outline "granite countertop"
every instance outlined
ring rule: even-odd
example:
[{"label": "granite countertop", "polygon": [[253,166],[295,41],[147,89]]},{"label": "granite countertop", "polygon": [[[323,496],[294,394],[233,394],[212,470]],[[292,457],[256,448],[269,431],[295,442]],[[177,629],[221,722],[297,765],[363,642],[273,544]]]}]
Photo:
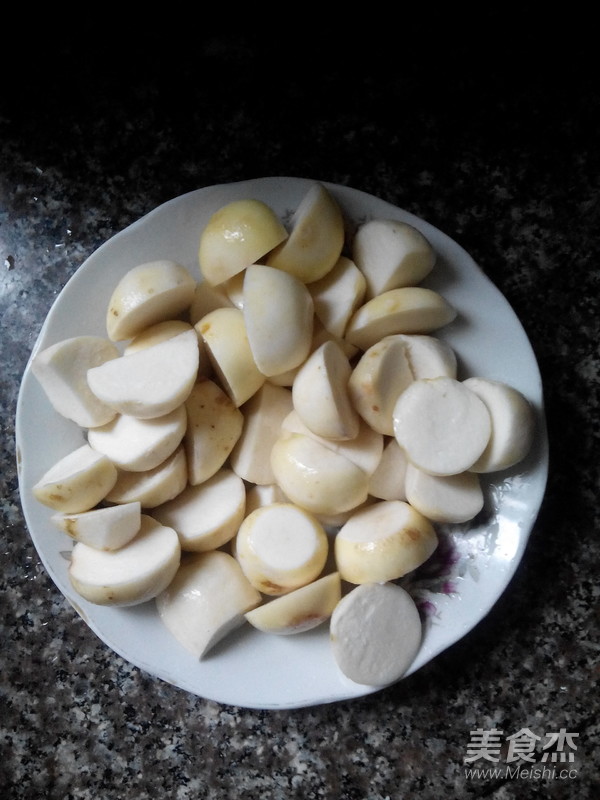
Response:
[{"label": "granite countertop", "polygon": [[[420,58],[419,37],[428,32],[426,22],[414,22],[401,50],[327,52],[319,39],[307,48],[265,44],[249,35],[175,36],[174,25],[158,31],[120,31],[107,43],[109,28],[82,22],[76,36],[35,28],[25,53],[3,53],[13,70],[0,99],[0,314],[2,358],[2,498],[0,788],[6,800],[117,798],[322,798],[344,800],[403,798],[596,798],[600,792],[598,738],[598,554],[599,224],[598,88],[588,73],[585,47],[555,65],[553,39],[537,40],[531,29],[521,27],[500,60],[493,45],[437,36],[429,61]],[[530,339],[542,373],[550,444],[550,469],[546,495],[524,557],[506,592],[475,630],[409,678],[365,698],[299,709],[267,711],[228,706],[193,696],[131,666],[102,643],[63,598],[46,573],[30,539],[21,511],[15,453],[15,413],[21,376],[48,310],[66,281],[102,242],[164,201],[207,185],[270,175],[306,176],[368,191],[427,220],[461,244],[510,301]],[[567,775],[466,775],[465,762],[472,731],[495,729],[507,736],[526,729],[540,736],[564,730]],[[322,70],[313,77],[304,69],[308,52]]]}]

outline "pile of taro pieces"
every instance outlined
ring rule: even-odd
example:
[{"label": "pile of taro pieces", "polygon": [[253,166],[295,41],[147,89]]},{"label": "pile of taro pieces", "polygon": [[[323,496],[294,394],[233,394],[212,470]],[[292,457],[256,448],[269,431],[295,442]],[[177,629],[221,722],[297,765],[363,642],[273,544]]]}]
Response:
[{"label": "pile of taro pieces", "polygon": [[425,563],[439,546],[435,524],[471,521],[484,506],[480,475],[501,471],[523,460],[532,445],[534,421],[530,403],[514,387],[482,377],[458,378],[456,353],[434,333],[453,322],[457,312],[439,293],[420,285],[436,266],[436,253],[420,230],[396,219],[368,219],[349,238],[341,206],[323,185],[315,182],[306,192],[287,226],[265,202],[246,197],[220,207],[199,233],[199,280],[175,260],[148,261],[128,271],[114,288],[106,314],[106,337],[84,335],[61,341],[33,355],[32,370],[56,411],[85,430],[86,442],[62,458],[32,487],[36,500],[53,509],[52,522],[74,540],[68,574],[73,588],[90,603],[127,606],[154,601],[161,621],[182,646],[200,658],[244,622],[270,635],[299,634],[327,622],[336,665],[350,681],[380,687],[400,678],[413,661],[422,641],[422,623],[413,597],[397,582]]}]

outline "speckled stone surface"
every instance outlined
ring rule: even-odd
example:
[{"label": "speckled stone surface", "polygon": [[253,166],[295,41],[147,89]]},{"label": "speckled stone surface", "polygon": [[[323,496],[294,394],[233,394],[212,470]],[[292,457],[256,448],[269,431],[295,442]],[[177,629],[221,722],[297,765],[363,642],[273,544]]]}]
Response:
[{"label": "speckled stone surface", "polygon": [[[2,466],[0,473],[2,526],[0,698],[0,794],[7,800],[119,798],[238,798],[362,800],[465,798],[594,798],[600,795],[598,672],[599,438],[599,95],[585,44],[557,64],[557,43],[573,32],[556,28],[542,36],[532,20],[522,16],[516,29],[490,12],[477,23],[497,30],[497,43],[451,32],[444,22],[432,38],[429,21],[412,21],[371,54],[359,47],[326,50],[326,38],[287,48],[250,36],[192,36],[182,23],[116,32],[96,21],[68,34],[41,25],[27,37],[27,48],[2,53],[10,71],[0,97],[0,307]],[[544,383],[551,456],[547,494],[525,556],[508,590],[480,626],[414,676],[364,699],[290,711],[260,711],[221,705],[192,696],[131,667],[99,641],[62,597],[45,572],[27,533],[20,507],[14,445],[14,422],[20,378],[47,311],[69,277],[103,241],[167,199],[203,186],[265,175],[297,175],[336,182],[371,192],[426,219],[462,244],[503,292],[522,321],[538,359]],[[577,733],[571,777],[467,776],[464,762],[472,729]],[[306,70],[307,60],[324,68],[312,74]]]}]

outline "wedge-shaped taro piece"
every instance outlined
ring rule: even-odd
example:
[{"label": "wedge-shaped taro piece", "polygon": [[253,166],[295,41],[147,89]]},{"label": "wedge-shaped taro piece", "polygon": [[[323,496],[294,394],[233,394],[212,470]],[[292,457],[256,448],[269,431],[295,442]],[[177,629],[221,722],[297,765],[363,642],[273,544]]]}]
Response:
[{"label": "wedge-shaped taro piece", "polygon": [[297,634],[313,629],[329,619],[334,609],[341,598],[341,582],[339,573],[333,572],[287,594],[264,603],[245,615],[248,622],[254,627],[266,633],[285,635]]},{"label": "wedge-shaped taro piece", "polygon": [[75,590],[89,602],[100,605],[127,606],[140,604],[152,599],[167,587],[175,575],[180,562],[181,553],[178,536],[172,529],[163,526],[149,516],[142,514],[139,533],[128,543],[116,551],[101,551],[80,542],[74,544],[69,571],[69,579]]},{"label": "wedge-shaped taro piece", "polygon": [[58,460],[38,481],[32,488],[33,495],[41,503],[57,511],[68,513],[77,513],[90,510],[103,500],[114,485],[117,479],[117,469],[108,457],[84,444]]},{"label": "wedge-shaped taro piece", "polygon": [[187,427],[187,418],[185,408],[182,404],[168,414],[154,419],[140,419],[127,415],[119,415],[107,425],[92,429],[88,433],[88,442],[95,451],[104,455],[120,469],[136,472],[141,472],[153,469],[166,460],[177,448],[181,443]]},{"label": "wedge-shaped taro piece", "polygon": [[153,517],[177,531],[183,551],[205,551],[218,548],[230,541],[236,534],[245,512],[245,487],[242,479],[230,470],[224,468],[200,485],[195,486],[189,485],[174,499],[153,510]]},{"label": "wedge-shaped taro piece", "polygon": [[309,436],[301,434],[290,433],[281,435],[273,447],[271,454],[271,464],[276,481],[290,501],[315,514],[335,515],[356,507],[367,499],[368,491],[368,474],[348,458]]},{"label": "wedge-shaped taro piece", "polygon": [[106,497],[107,502],[121,504],[140,503],[143,509],[151,509],[174,498],[186,487],[188,480],[187,462],[183,445],[179,445],[173,453],[157,466],[147,471],[133,472],[119,469],[117,481]]},{"label": "wedge-shaped taro piece", "polygon": [[349,361],[338,344],[329,340],[310,355],[297,374],[292,387],[293,406],[299,417],[312,432],[327,439],[340,440],[355,439],[359,432],[360,422],[358,414],[350,401],[348,384],[352,371]]},{"label": "wedge-shaped taro piece", "polygon": [[357,584],[397,580],[415,569],[429,559],[438,545],[437,535],[430,521],[405,501],[386,501],[382,500],[356,511],[337,533],[334,545],[336,564],[343,580]]},{"label": "wedge-shaped taro piece", "polygon": [[281,423],[282,435],[289,434],[299,434],[309,437],[328,449],[346,458],[358,467],[369,477],[376,470],[382,455],[384,443],[384,437],[362,421],[357,435],[353,440],[334,440],[319,436],[311,431],[303,422],[297,412],[293,410]]},{"label": "wedge-shaped taro piece", "polygon": [[369,477],[369,493],[372,497],[383,500],[406,500],[405,480],[408,461],[404,450],[400,447],[395,438],[389,438],[385,443],[380,461],[376,469]]},{"label": "wedge-shaped taro piece", "polygon": [[294,276],[273,267],[255,264],[246,268],[243,286],[243,312],[248,338],[255,363],[263,375],[270,377],[298,367],[305,359],[309,353],[312,339],[314,311],[312,297],[304,284]]},{"label": "wedge-shaped taro piece", "polygon": [[400,394],[415,380],[443,377],[456,378],[457,362],[455,353],[448,344],[435,336],[414,334],[395,334],[384,337],[367,349],[355,367],[349,382],[349,392],[354,406],[365,420],[376,430],[386,435],[394,436],[393,421],[393,409]]},{"label": "wedge-shaped taro piece", "polygon": [[352,248],[352,257],[358,267],[366,278],[368,297],[373,297],[395,288],[414,286],[422,281],[432,270],[436,261],[436,254],[430,243],[423,234],[412,225],[398,220],[377,218],[366,222],[359,226],[353,239]]},{"label": "wedge-shaped taro piece", "polygon": [[426,473],[409,463],[407,466],[405,483],[406,499],[413,507],[433,522],[442,523],[463,523],[471,520],[483,509],[484,499],[479,477],[475,472],[465,472],[455,475],[437,476]]},{"label": "wedge-shaped taro piece", "polygon": [[296,276],[301,281],[308,284],[321,278],[329,272],[337,262],[342,252],[345,238],[345,229],[343,216],[340,207],[329,191],[321,183],[315,183],[308,189],[294,213],[291,222],[290,236],[268,256],[265,263]]},{"label": "wedge-shaped taro piece", "polygon": [[420,469],[433,475],[447,475],[458,474],[471,468],[481,456],[488,444],[491,433],[491,420],[489,412],[483,401],[463,383],[451,378],[440,377],[415,381],[400,395],[394,409],[394,431],[397,441],[405,451],[409,460]]},{"label": "wedge-shaped taro piece", "polygon": [[354,406],[363,418],[372,428],[388,436],[394,436],[393,412],[397,401],[402,392],[416,380],[444,377],[456,379],[457,369],[456,355],[448,344],[435,336],[414,334],[393,334],[385,337],[367,349],[356,365],[349,382],[349,393]]},{"label": "wedge-shaped taro piece", "polygon": [[262,201],[253,198],[232,201],[222,207],[214,213],[201,233],[199,247],[199,257],[200,271],[208,283],[214,286],[222,283],[262,258],[287,238],[288,234],[283,224],[272,209]]},{"label": "wedge-shaped taro piece", "polygon": [[465,386],[476,394],[486,404],[491,420],[491,435],[487,447],[479,458],[470,468],[473,472],[486,473],[504,470],[521,462],[530,451],[535,433],[535,418],[532,406],[523,394],[506,383],[479,377],[470,377],[463,382]]},{"label": "wedge-shaped taro piece", "polygon": [[456,317],[456,311],[445,298],[433,290],[423,287],[405,287],[390,290],[369,300],[356,310],[348,324],[344,337],[351,343],[363,350],[367,349],[385,336],[401,333],[408,334],[429,334],[451,323]]},{"label": "wedge-shaped taro piece", "polygon": [[348,382],[348,393],[353,406],[364,421],[381,434],[390,436],[394,434],[393,421],[393,411],[398,397],[414,380],[404,343],[395,337],[391,336],[381,340],[367,349],[353,369]]},{"label": "wedge-shaped taro piece", "polygon": [[101,337],[91,336],[78,336],[61,341],[37,353],[32,360],[31,368],[53,407],[59,414],[84,428],[99,426],[109,422],[116,414],[115,410],[100,400],[90,389],[87,378],[88,370],[120,356],[119,351],[113,343]]},{"label": "wedge-shaped taro piece", "polygon": [[350,318],[363,301],[366,293],[366,281],[364,276],[351,259],[341,255],[333,268],[321,279],[308,285],[313,299],[315,313],[326,330],[337,337],[343,337],[347,325]]},{"label": "wedge-shaped taro piece", "polygon": [[133,502],[121,505],[96,508],[85,512],[69,514],[54,514],[51,519],[55,526],[76,541],[81,542],[97,550],[118,550],[132,540],[137,534],[141,527],[141,507],[139,502]]},{"label": "wedge-shaped taro piece", "polygon": [[157,323],[175,318],[188,309],[194,297],[196,282],[187,269],[180,264],[170,260],[158,260],[141,264],[128,271],[117,284],[109,301],[106,318],[106,325],[109,338],[113,341],[120,341],[133,338],[146,328]]},{"label": "wedge-shaped taro piece", "polygon": [[244,614],[259,605],[262,599],[260,594],[250,583],[243,573],[239,563],[229,554],[223,551],[217,550],[204,553],[185,554],[175,577],[168,587],[155,599],[160,618],[173,637],[189,652],[201,659],[219,642],[246,622]]},{"label": "wedge-shaped taro piece", "polygon": [[243,312],[239,309],[233,307],[215,309],[200,320],[195,327],[205,346],[216,377],[233,402],[238,407],[245,403],[265,382],[266,377],[258,368],[250,345]]},{"label": "wedge-shaped taro piece", "polygon": [[345,676],[356,683],[378,687],[390,684],[400,679],[407,671],[417,655],[422,639],[422,624],[416,604],[408,592],[395,583],[375,583],[357,586],[344,596],[333,612],[330,624],[330,638],[333,655],[338,666]]},{"label": "wedge-shaped taro piece", "polygon": [[107,362],[88,371],[88,380],[90,387],[96,396],[119,413],[146,419],[157,418],[169,413],[182,404],[189,394],[196,380],[199,366],[199,353],[198,338],[194,328],[159,343]]},{"label": "wedge-shaped taro piece", "polygon": [[185,403],[187,418],[187,427],[183,442],[186,450],[189,482],[193,485],[199,484],[210,478],[223,466],[239,439],[244,425],[244,416],[224,390],[216,383],[208,378],[198,382],[193,388]]},{"label": "wedge-shaped taro piece", "polygon": [[231,453],[230,462],[232,469],[242,478],[250,483],[260,485],[268,485],[273,483],[275,479],[271,468],[270,455],[273,445],[279,436],[282,422],[293,408],[291,391],[286,388],[266,383],[244,405],[241,410],[244,419],[242,432]]},{"label": "wedge-shaped taro piece", "polygon": [[235,540],[235,555],[250,583],[263,594],[274,596],[283,595],[315,580],[323,570],[328,556],[328,538],[321,524],[308,512],[292,503],[277,503],[255,510],[245,518],[240,527]]},{"label": "wedge-shaped taro piece", "polygon": [[398,334],[388,337],[402,342],[405,346],[407,358],[414,380],[441,377],[457,378],[457,360],[455,352],[448,343],[434,335],[420,334]]}]

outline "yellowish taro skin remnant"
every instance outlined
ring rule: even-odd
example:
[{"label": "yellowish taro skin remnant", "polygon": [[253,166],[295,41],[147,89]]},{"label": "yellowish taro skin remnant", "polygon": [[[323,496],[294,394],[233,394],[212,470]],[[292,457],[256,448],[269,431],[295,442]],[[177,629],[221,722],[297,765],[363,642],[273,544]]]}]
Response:
[{"label": "yellowish taro skin remnant", "polygon": [[247,621],[255,627],[266,633],[282,635],[299,634],[319,626],[329,618],[342,596],[340,573],[333,572],[287,594],[264,603],[246,614]]},{"label": "yellowish taro skin remnant", "polygon": [[275,443],[271,453],[271,465],[277,482],[285,494],[292,502],[314,514],[334,515],[356,508],[368,498],[368,474],[348,458],[306,435],[293,433],[281,436]]},{"label": "yellowish taro skin remnant", "polygon": [[196,284],[195,280],[186,268],[176,262],[169,260],[158,260],[141,264],[128,271],[119,282],[115,288],[109,302],[106,317],[106,325],[109,338],[113,341],[123,341],[134,337],[145,329],[157,323],[173,319],[188,308],[193,300]]},{"label": "yellowish taro skin remnant", "polygon": [[117,469],[109,458],[93,449],[89,444],[84,444],[60,459],[46,472],[34,486],[32,490],[35,497],[39,502],[56,511],[67,513],[77,513],[91,510],[104,499],[117,480]]},{"label": "yellowish taro skin remnant", "polygon": [[225,307],[212,310],[196,324],[195,328],[204,345],[215,374],[220,384],[230,397],[236,407],[243,405],[265,383],[266,377],[259,369],[255,361],[250,344],[243,311],[234,307]]},{"label": "yellowish taro skin remnant", "polygon": [[275,213],[266,203],[256,199],[244,199],[234,201],[217,210],[211,217],[201,234],[198,255],[201,274],[210,285],[215,286],[223,283],[262,258],[287,238],[288,234],[284,226]]},{"label": "yellowish taro skin remnant", "polygon": [[430,521],[404,501],[379,501],[355,512],[336,534],[334,547],[337,567],[342,578],[348,582],[358,584],[396,580],[413,571],[420,566],[431,556],[438,546],[438,537]]}]

